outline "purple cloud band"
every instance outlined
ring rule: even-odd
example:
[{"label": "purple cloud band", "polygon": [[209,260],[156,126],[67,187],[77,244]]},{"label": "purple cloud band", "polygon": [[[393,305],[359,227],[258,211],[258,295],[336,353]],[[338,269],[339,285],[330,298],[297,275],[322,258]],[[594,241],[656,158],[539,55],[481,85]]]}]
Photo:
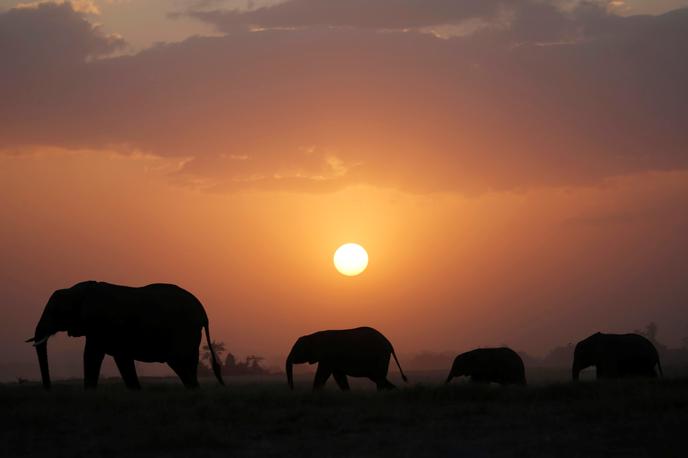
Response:
[{"label": "purple cloud band", "polygon": [[[328,191],[359,182],[416,191],[447,190],[466,192],[588,182],[616,175],[654,170],[682,169],[688,165],[688,58],[688,8],[657,16],[618,17],[588,2],[566,12],[543,2],[508,2],[511,13],[505,26],[484,28],[458,37],[442,39],[421,31],[377,30],[438,24],[443,17],[458,19],[491,14],[505,2],[460,2],[466,9],[449,14],[455,2],[440,2],[447,8],[436,19],[428,18],[437,12],[416,12],[418,1],[387,2],[400,10],[386,22],[362,18],[353,28],[353,9],[337,23],[313,12],[300,17],[296,12],[313,2],[304,0],[284,3],[276,10],[259,10],[233,22],[274,27],[299,26],[295,29],[254,31],[232,29],[223,37],[199,38],[154,47],[135,55],[94,59],[120,49],[123,40],[107,36],[66,4],[11,10],[0,15],[0,149],[39,144],[67,147],[139,149],[163,156],[194,157],[181,172],[182,177],[206,180],[221,191],[247,188]],[[227,13],[205,12],[224,22]]]}]

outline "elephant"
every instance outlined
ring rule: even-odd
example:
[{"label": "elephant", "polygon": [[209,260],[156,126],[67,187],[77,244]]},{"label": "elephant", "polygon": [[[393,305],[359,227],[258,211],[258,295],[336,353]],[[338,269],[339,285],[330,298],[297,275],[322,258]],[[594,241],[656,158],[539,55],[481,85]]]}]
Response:
[{"label": "elephant", "polygon": [[32,342],[36,350],[44,389],[51,388],[47,351],[47,342],[50,336],[64,330],[72,337],[85,336],[85,345],[83,357],[85,389],[97,388],[101,364],[106,354],[113,357],[127,388],[140,389],[134,361],[168,363],[187,388],[198,388],[197,372],[199,359],[199,346],[204,328],[212,358],[211,365],[220,384],[224,386],[219,365],[211,344],[208,318],[201,302],[189,292],[173,284],[153,284],[141,287],[131,287],[93,281],[85,281],[66,289],[59,289],[52,294],[35,329],[34,336],[25,342]]},{"label": "elephant", "polygon": [[482,383],[497,383],[503,385],[513,384],[526,385],[526,381],[524,365],[520,356],[510,348],[501,347],[499,348],[480,348],[460,354],[455,358],[445,384],[449,383],[454,377],[465,376],[470,377],[471,382]]},{"label": "elephant", "polygon": [[596,366],[597,379],[610,379],[628,377],[656,377],[655,364],[662,376],[662,370],[658,353],[654,345],[646,338],[637,334],[606,334],[598,332],[579,342],[575,348],[572,369],[572,379],[577,381],[582,370],[590,366]]},{"label": "elephant", "polygon": [[323,388],[331,374],[341,390],[346,392],[350,389],[347,376],[356,377],[366,377],[375,382],[379,391],[397,388],[387,378],[390,354],[394,357],[404,383],[408,381],[400,365],[392,345],[386,337],[378,331],[369,327],[361,327],[353,329],[320,331],[312,334],[299,337],[293,346],[286,360],[286,371],[289,387],[294,390],[293,373],[293,364],[307,363],[311,364],[318,363],[312,390],[317,391]]}]

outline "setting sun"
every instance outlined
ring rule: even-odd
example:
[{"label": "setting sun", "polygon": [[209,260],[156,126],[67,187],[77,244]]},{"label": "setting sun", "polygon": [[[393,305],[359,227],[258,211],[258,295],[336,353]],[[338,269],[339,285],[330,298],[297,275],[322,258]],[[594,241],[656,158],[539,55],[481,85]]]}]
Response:
[{"label": "setting sun", "polygon": [[366,268],[368,264],[368,255],[365,249],[360,245],[353,243],[348,243],[339,247],[334,254],[334,264],[337,270],[342,274],[348,276],[356,276],[362,273]]},{"label": "setting sun", "polygon": [[570,458],[589,455],[688,456],[684,430],[688,414],[688,84],[688,0],[0,0],[0,254],[0,404],[9,406],[0,423],[0,450],[8,457],[65,455],[160,456],[182,449],[189,456],[288,456],[308,454],[429,457],[457,454]]}]

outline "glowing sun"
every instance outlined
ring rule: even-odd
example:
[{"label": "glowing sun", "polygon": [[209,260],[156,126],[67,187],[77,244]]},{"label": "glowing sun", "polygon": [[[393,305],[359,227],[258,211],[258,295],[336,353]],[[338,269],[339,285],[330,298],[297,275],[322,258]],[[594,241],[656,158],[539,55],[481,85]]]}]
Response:
[{"label": "glowing sun", "polygon": [[334,254],[334,264],[337,270],[342,274],[346,276],[355,276],[361,274],[366,268],[368,264],[368,255],[365,249],[360,245],[353,243],[348,243],[339,247]]}]

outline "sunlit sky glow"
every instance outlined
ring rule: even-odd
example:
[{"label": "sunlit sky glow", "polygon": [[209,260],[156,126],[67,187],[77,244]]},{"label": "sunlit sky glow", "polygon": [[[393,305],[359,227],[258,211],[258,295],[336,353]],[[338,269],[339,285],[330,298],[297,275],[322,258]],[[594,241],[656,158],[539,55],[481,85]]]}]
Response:
[{"label": "sunlit sky glow", "polygon": [[[626,332],[657,321],[661,340],[675,346],[688,331],[684,310],[688,300],[688,131],[688,1],[409,0],[290,0],[286,1],[122,0],[35,3],[0,0],[0,254],[0,309],[0,378],[36,370],[32,349],[25,343],[51,291],[88,279],[133,285],[174,282],[194,292],[207,307],[215,335],[236,355],[259,354],[278,362],[295,337],[315,330],[371,325],[390,336],[399,355],[506,344],[538,355],[596,331]],[[352,240],[371,252],[371,268],[351,279],[333,269],[333,249]],[[56,375],[79,365],[80,340],[58,337],[54,345]]]}]

